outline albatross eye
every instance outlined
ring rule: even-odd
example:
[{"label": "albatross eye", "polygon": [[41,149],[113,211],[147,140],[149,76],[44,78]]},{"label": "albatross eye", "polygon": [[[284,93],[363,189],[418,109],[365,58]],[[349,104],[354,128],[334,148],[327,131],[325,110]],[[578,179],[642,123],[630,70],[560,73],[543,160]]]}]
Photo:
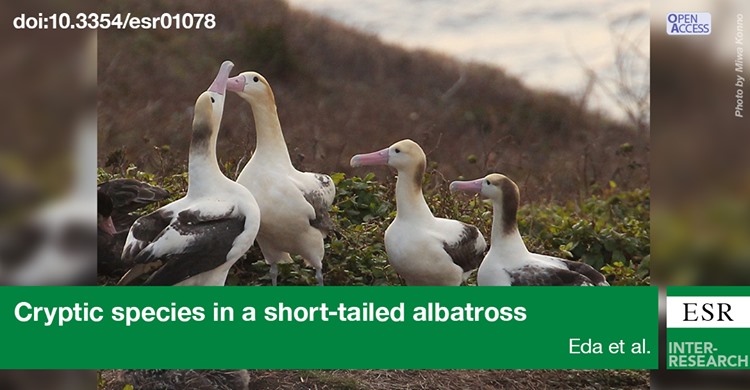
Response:
[{"label": "albatross eye", "polygon": [[258,82],[259,80],[260,79],[256,76],[254,76],[253,79],[254,82]]},{"label": "albatross eye", "polygon": [[400,153],[400,149],[397,148],[393,151],[395,151],[395,153]]},{"label": "albatross eye", "polygon": [[215,103],[215,101],[214,97],[210,97],[212,103]]},{"label": "albatross eye", "polygon": [[491,185],[491,182],[488,180],[485,181],[487,185]]}]

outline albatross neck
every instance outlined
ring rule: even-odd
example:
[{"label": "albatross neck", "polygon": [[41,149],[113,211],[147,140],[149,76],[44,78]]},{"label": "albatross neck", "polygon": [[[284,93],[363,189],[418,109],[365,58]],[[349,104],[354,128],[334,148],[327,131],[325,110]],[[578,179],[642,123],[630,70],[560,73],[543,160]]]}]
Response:
[{"label": "albatross neck", "polygon": [[415,219],[432,218],[434,217],[427,204],[424,198],[422,190],[422,178],[424,173],[424,169],[415,168],[404,170],[399,170],[396,186],[396,195],[397,217],[409,219]]},{"label": "albatross neck", "polygon": [[216,154],[216,146],[218,131],[212,131],[206,136],[204,129],[195,128],[190,146],[188,172],[188,195],[201,196],[208,194],[215,191],[225,177],[219,167]]},{"label": "albatross neck", "polygon": [[518,230],[516,212],[517,214],[517,207],[504,207],[502,203],[493,200],[493,218],[491,244],[492,249],[501,251],[505,253],[511,253],[515,254],[522,253],[529,253]]},{"label": "albatross neck", "polygon": [[254,117],[257,136],[256,137],[256,148],[253,158],[257,158],[262,160],[267,164],[271,164],[287,168],[293,168],[278,116],[276,106],[274,103],[267,101],[256,101],[254,100],[250,102]]}]

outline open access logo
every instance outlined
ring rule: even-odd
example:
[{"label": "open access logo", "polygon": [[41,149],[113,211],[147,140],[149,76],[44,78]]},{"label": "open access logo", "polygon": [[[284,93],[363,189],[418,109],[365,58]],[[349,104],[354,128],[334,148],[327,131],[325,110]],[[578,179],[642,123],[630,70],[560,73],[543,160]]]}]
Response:
[{"label": "open access logo", "polygon": [[668,35],[709,35],[711,32],[711,14],[706,12],[700,13],[671,13],[667,14],[667,23],[666,30]]}]

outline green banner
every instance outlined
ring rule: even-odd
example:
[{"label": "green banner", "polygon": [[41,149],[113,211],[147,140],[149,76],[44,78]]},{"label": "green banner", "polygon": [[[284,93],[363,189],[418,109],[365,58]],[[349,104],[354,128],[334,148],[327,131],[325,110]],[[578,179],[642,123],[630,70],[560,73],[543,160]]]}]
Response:
[{"label": "green banner", "polygon": [[0,287],[0,327],[5,331],[0,369],[154,369],[208,369],[649,369],[657,367],[657,288],[649,287],[265,287]]},{"label": "green banner", "polygon": [[667,338],[667,369],[697,370],[733,370],[740,369],[745,370],[750,367],[750,331],[746,329],[690,329],[681,328],[677,329],[668,329]]}]

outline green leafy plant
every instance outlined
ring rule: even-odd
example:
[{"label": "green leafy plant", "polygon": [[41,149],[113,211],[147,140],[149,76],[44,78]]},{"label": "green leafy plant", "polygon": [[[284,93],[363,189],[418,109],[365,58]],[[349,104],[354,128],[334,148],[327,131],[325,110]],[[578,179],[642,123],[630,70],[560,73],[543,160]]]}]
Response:
[{"label": "green leafy plant", "polygon": [[[565,203],[523,204],[519,211],[519,229],[530,251],[584,262],[602,271],[612,285],[643,285],[649,283],[650,235],[650,192],[647,188],[621,192],[613,182],[606,190],[578,201],[570,201]],[[326,285],[397,285],[404,284],[387,261],[383,236],[396,214],[393,183],[378,181],[372,173],[359,177],[348,177],[343,173],[335,173],[331,175],[338,192],[330,214],[338,230],[326,240],[325,275]],[[433,169],[425,177],[425,196],[434,214],[439,217],[452,218],[476,225],[490,241],[492,217],[491,205],[477,197],[469,197],[450,194],[444,179]],[[171,194],[170,201],[183,197],[187,189],[187,173],[181,173],[160,177],[140,170],[129,164],[123,175],[99,169],[99,182],[121,177],[133,178],[167,189]],[[267,266],[259,249],[255,245],[231,271],[227,283],[231,285],[266,285],[270,283]],[[315,285],[314,271],[297,258],[294,263],[280,265],[279,283],[283,285]],[[151,211],[163,203],[145,211]]]},{"label": "green leafy plant", "polygon": [[[614,187],[603,195],[594,195],[576,203],[570,202],[564,205],[526,206],[520,209],[519,228],[531,250],[570,259],[583,261],[597,269],[601,269],[612,282],[633,285],[648,284],[650,245],[650,190],[642,189],[619,193]],[[616,271],[615,263],[619,263],[633,271],[631,275]],[[610,264],[615,268],[602,268]]]}]

